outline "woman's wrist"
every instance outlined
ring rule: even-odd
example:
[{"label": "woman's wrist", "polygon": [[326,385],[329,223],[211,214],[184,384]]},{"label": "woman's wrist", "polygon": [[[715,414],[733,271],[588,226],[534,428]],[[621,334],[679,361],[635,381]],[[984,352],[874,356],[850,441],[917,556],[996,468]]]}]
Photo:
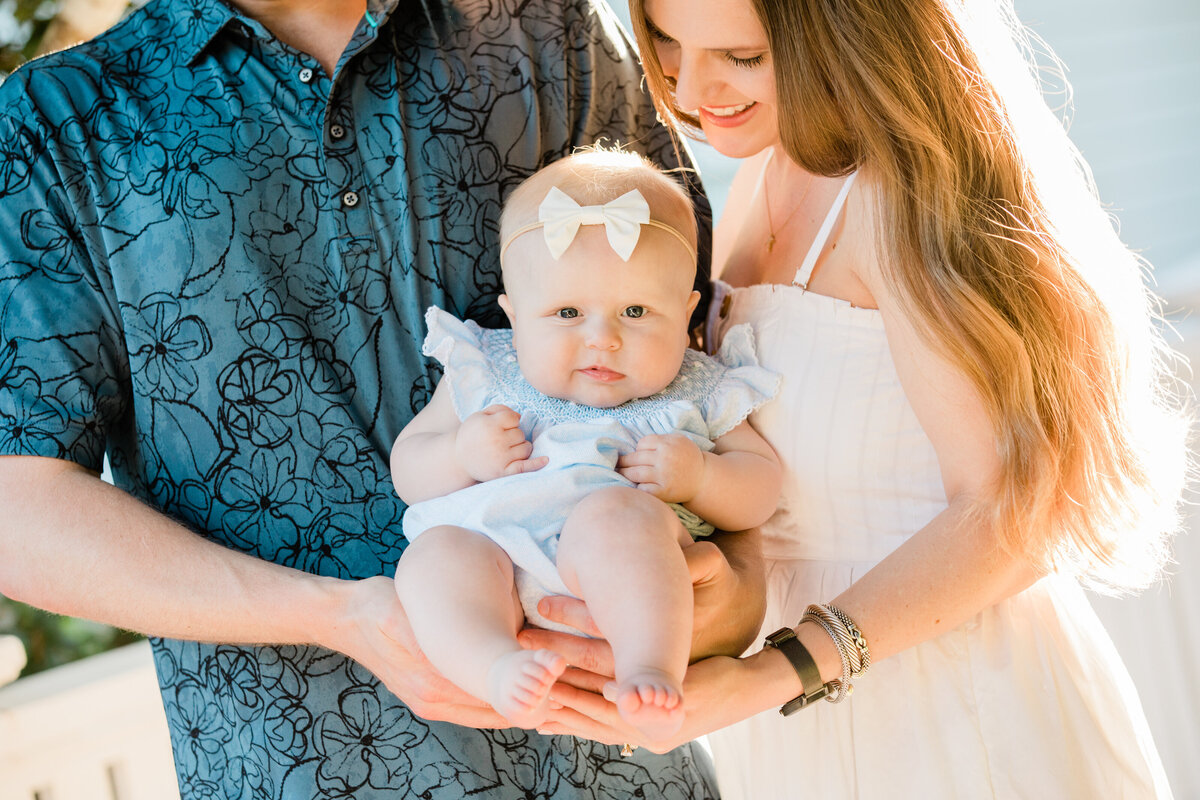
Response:
[{"label": "woman's wrist", "polygon": [[763,650],[745,659],[752,670],[752,680],[762,696],[757,703],[764,710],[781,707],[811,688],[804,686],[795,668],[785,654],[776,647],[764,646]]},{"label": "woman's wrist", "polygon": [[828,682],[842,677],[842,662],[840,653],[837,646],[828,633],[817,624],[810,622],[805,622],[795,626],[796,636],[809,652],[813,658],[820,672],[822,682]]}]

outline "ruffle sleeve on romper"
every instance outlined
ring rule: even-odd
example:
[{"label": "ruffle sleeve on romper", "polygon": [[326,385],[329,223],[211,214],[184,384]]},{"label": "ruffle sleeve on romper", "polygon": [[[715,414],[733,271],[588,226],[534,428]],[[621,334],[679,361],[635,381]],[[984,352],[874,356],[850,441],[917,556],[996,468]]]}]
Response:
[{"label": "ruffle sleeve on romper", "polygon": [[756,352],[753,330],[749,324],[740,324],[729,328],[715,359],[726,367],[717,390],[705,395],[701,401],[701,409],[709,428],[710,437],[714,440],[734,429],[756,410],[774,398],[779,389],[781,378],[779,374],[760,365]]},{"label": "ruffle sleeve on romper", "polygon": [[461,420],[491,405],[496,394],[494,374],[483,351],[483,329],[472,321],[464,321],[433,305],[426,311],[425,320],[428,331],[422,347],[423,354],[436,359],[444,368],[444,381],[448,382],[455,411]]}]

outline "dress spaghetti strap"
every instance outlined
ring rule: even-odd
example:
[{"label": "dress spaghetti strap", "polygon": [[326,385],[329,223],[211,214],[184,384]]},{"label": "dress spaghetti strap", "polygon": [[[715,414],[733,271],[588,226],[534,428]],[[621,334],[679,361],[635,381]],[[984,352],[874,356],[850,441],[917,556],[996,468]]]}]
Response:
[{"label": "dress spaghetti strap", "polygon": [[792,284],[806,290],[819,257],[825,246],[848,195],[857,173],[855,172],[847,177],[826,216],[800,267],[795,274]]}]

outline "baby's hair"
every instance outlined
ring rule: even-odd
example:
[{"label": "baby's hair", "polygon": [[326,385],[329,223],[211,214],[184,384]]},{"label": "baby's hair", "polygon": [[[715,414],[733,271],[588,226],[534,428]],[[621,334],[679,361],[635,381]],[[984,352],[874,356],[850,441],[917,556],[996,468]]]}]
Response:
[{"label": "baby's hair", "polygon": [[690,197],[683,187],[640,153],[598,146],[579,148],[573,153],[540,169],[519,185],[509,196],[505,202],[500,221],[500,241],[507,241],[512,232],[538,220],[538,207],[551,187],[557,187],[581,205],[599,205],[611,201],[633,189],[640,190],[650,207],[651,219],[667,224],[682,233],[695,250],[697,238],[697,226]]}]

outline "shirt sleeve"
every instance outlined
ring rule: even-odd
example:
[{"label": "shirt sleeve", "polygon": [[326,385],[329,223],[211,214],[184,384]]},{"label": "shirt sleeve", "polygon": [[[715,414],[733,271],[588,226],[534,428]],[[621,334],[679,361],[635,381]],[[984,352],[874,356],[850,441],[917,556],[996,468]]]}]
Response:
[{"label": "shirt sleeve", "polygon": [[[10,85],[0,96],[0,455],[32,455],[69,459],[97,472],[102,467],[107,431],[128,408],[128,372],[119,334],[120,325],[106,291],[96,244],[103,236],[93,203],[81,203],[78,198],[86,194],[84,174],[70,148],[70,118],[55,124],[41,115]],[[18,82],[20,72],[6,83]]]}]

